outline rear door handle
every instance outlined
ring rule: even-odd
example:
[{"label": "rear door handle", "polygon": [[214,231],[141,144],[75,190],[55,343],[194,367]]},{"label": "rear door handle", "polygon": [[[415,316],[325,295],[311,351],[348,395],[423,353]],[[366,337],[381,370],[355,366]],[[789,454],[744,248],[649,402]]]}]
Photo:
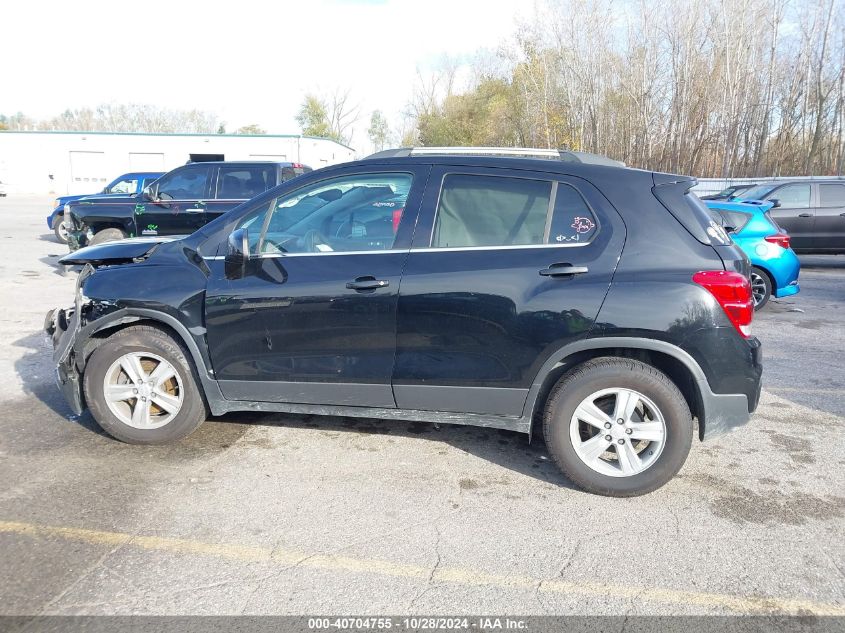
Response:
[{"label": "rear door handle", "polygon": [[808,213],[802,213],[798,215],[798,217],[803,218],[809,218],[813,217],[812,214]]},{"label": "rear door handle", "polygon": [[566,263],[556,263],[545,269],[540,270],[539,273],[541,276],[560,277],[569,276],[586,273],[588,272],[588,267],[576,266]]},{"label": "rear door handle", "polygon": [[389,286],[389,280],[378,280],[372,276],[357,277],[354,281],[346,282],[346,288],[358,291],[376,290],[377,289],[387,287]]}]

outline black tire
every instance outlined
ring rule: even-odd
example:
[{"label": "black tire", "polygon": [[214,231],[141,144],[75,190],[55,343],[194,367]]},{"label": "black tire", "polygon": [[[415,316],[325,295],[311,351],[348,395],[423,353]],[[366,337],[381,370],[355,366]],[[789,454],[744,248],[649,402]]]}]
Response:
[{"label": "black tire", "polygon": [[89,245],[93,245],[125,239],[126,235],[122,230],[115,228],[107,228],[96,232],[92,239],[89,241]]},{"label": "black tire", "polygon": [[[184,438],[193,432],[208,416],[208,410],[203,396],[198,387],[199,381],[188,353],[183,346],[158,328],[147,326],[131,326],[112,335],[92,353],[87,363],[83,378],[84,393],[88,407],[98,424],[112,437],[130,444],[164,444]],[[184,398],[180,409],[170,422],[161,427],[150,429],[139,429],[125,423],[111,411],[104,398],[104,379],[111,365],[118,359],[129,352],[150,352],[168,361],[178,373],[184,393]]]},{"label": "black tire", "polygon": [[755,293],[753,298],[755,311],[763,308],[768,302],[772,294],[772,282],[770,277],[767,272],[757,267],[752,267],[752,291],[756,288],[760,291]]},{"label": "black tire", "polygon": [[54,232],[56,238],[59,243],[67,244],[67,234],[65,229],[64,231],[64,219],[63,215],[57,215],[53,220],[52,224],[52,228]]},{"label": "black tire", "polygon": [[[588,361],[562,376],[547,399],[543,423],[544,436],[548,450],[564,474],[582,489],[597,494],[618,497],[637,496],[651,492],[662,486],[675,476],[686,460],[691,446],[694,428],[689,406],[678,388],[663,372],[638,360],[614,357],[603,357]],[[623,388],[635,390],[650,399],[662,413],[666,426],[665,440],[662,451],[652,465],[636,475],[621,477],[605,475],[588,466],[576,453],[570,435],[570,422],[577,407],[589,396],[601,390],[612,388]]]}]

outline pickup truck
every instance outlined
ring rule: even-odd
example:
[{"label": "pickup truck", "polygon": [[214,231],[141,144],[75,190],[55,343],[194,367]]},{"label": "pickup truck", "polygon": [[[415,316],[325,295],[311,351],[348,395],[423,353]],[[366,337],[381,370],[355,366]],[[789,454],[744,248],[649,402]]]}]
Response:
[{"label": "pickup truck", "polygon": [[106,198],[82,199],[68,203],[65,210],[69,249],[73,251],[85,246],[131,237],[150,236],[184,235],[192,233],[209,222],[256,195],[304,173],[312,171],[310,167],[298,163],[257,161],[211,161],[186,164],[168,172],[138,194]]},{"label": "pickup truck", "polygon": [[67,232],[64,222],[65,204],[82,199],[122,196],[129,194],[138,193],[161,176],[164,172],[130,172],[120,176],[107,185],[100,193],[94,194],[68,195],[59,197],[54,200],[54,209],[47,217],[47,226],[54,231],[57,240],[61,243],[67,243]]}]

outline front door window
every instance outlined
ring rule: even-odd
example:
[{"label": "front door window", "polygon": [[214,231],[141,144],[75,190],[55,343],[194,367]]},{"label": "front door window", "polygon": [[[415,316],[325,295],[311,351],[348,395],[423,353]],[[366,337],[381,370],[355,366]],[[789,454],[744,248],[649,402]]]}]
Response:
[{"label": "front door window", "polygon": [[158,180],[158,197],[163,200],[199,200],[206,197],[209,169],[201,167],[182,169],[171,173]]},{"label": "front door window", "polygon": [[279,197],[257,209],[239,224],[239,228],[247,228],[251,250],[253,255],[379,251],[392,249],[412,183],[412,175],[403,173],[369,173],[327,180]]}]

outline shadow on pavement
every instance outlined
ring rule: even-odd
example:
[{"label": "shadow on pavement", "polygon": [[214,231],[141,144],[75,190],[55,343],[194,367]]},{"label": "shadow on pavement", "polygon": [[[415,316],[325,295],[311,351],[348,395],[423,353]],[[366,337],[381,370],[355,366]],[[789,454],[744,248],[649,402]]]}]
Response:
[{"label": "shadow on pavement", "polygon": [[[530,444],[526,435],[510,431],[468,426],[387,420],[275,413],[240,412],[212,418],[203,426],[230,426],[244,429],[244,425],[257,425],[383,435],[394,437],[422,437],[444,443],[513,471],[536,478],[554,485],[574,489],[574,485],[563,476],[547,452],[542,438],[536,433]],[[53,379],[52,345],[45,333],[37,332],[15,341],[14,345],[28,351],[14,365],[23,386],[24,392],[38,399],[57,415],[73,422],[97,435],[106,436],[87,411],[80,416],[74,416]],[[199,431],[179,443],[189,447],[204,432],[201,426]],[[473,482],[469,481],[462,485],[473,487]]]}]

